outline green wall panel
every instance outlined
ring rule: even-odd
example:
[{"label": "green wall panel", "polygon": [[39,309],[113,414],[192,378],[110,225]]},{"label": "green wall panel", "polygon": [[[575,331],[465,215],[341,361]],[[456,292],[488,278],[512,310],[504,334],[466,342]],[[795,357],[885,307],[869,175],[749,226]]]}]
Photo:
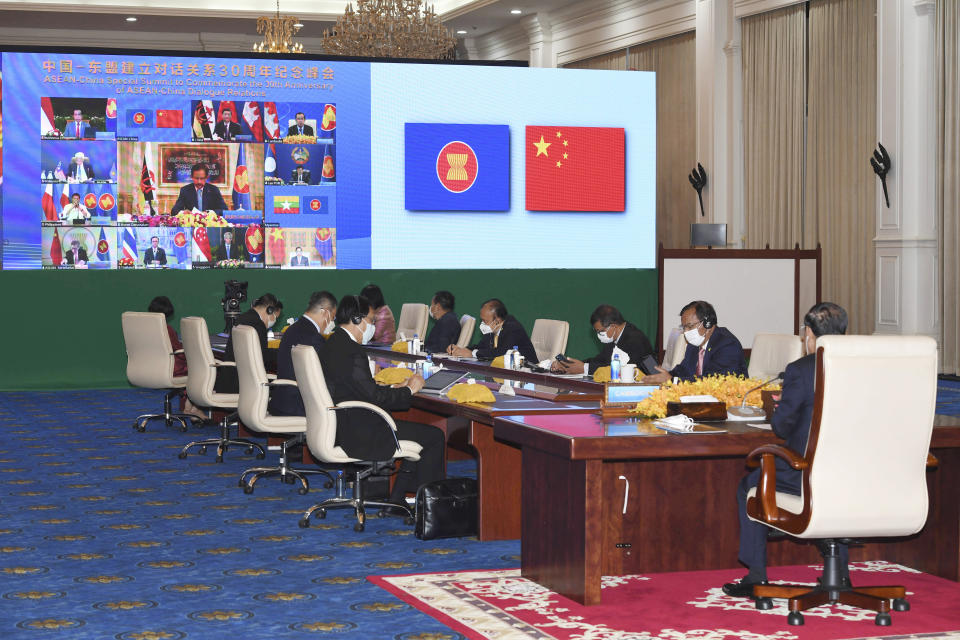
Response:
[{"label": "green wall panel", "polygon": [[251,270],[143,271],[0,271],[5,308],[0,326],[4,336],[3,365],[0,369],[0,389],[41,389],[126,387],[124,350],[119,317],[125,310],[144,310],[154,295],[168,295],[176,307],[175,329],[183,315],[203,315],[213,331],[223,330],[221,303],[224,279],[248,280],[251,298],[268,291],[278,295],[285,305],[285,315],[300,315],[312,290],[328,289],[338,297],[357,292],[371,281],[379,285],[396,316],[403,302],[428,302],[434,291],[445,288],[456,294],[456,312],[477,316],[482,300],[498,296],[529,331],[537,317],[564,319],[571,323],[567,352],[574,357],[584,358],[596,353],[600,346],[588,323],[590,312],[601,302],[615,305],[654,341],[657,319],[657,281],[656,270],[488,270],[268,271]]}]

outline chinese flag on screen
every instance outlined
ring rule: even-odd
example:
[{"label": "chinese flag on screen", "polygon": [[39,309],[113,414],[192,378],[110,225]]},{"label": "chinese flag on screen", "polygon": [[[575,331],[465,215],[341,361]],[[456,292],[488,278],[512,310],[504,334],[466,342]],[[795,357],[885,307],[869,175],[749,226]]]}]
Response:
[{"label": "chinese flag on screen", "polygon": [[156,126],[159,128],[183,128],[183,110],[156,110]]},{"label": "chinese flag on screen", "polygon": [[545,126],[527,126],[525,137],[526,183],[526,209],[532,211],[625,211],[625,136],[623,128]]}]

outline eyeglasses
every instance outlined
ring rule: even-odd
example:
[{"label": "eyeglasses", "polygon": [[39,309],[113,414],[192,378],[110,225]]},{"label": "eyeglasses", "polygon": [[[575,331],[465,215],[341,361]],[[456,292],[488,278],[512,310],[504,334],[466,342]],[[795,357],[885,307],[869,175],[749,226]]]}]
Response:
[{"label": "eyeglasses", "polygon": [[691,330],[696,328],[702,324],[702,320],[692,324],[681,324],[680,327],[681,330],[686,331]]}]

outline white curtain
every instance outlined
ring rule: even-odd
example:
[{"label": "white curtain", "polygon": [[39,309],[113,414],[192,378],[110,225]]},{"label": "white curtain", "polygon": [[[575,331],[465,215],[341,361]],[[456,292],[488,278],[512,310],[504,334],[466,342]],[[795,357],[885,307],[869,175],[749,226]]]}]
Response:
[{"label": "white curtain", "polygon": [[941,285],[942,369],[945,373],[960,374],[960,320],[958,292],[960,288],[960,190],[960,119],[960,33],[960,4],[955,0],[939,0],[937,4],[938,112],[938,133],[937,202],[941,233],[940,242]]},{"label": "white curtain", "polygon": [[626,54],[626,50],[622,49],[620,50],[603,54],[586,59],[570,63],[564,65],[564,68],[585,69],[610,70],[626,70],[627,66]]}]

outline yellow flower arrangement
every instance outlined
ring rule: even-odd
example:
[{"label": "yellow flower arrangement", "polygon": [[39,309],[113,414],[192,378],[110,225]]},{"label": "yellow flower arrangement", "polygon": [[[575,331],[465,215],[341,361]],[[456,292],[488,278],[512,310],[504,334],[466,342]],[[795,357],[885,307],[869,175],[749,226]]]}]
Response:
[{"label": "yellow flower arrangement", "polygon": [[[740,406],[744,398],[744,394],[761,384],[763,380],[732,375],[709,375],[692,381],[685,381],[674,384],[669,381],[637,405],[632,412],[646,417],[659,418],[666,417],[667,402],[679,402],[681,397],[693,395],[710,395],[725,403],[727,407]],[[762,406],[761,389],[747,396],[746,405],[757,407]],[[781,385],[771,384],[762,388],[768,390],[777,390]]]},{"label": "yellow flower arrangement", "polygon": [[404,382],[414,374],[410,369],[396,367],[379,370],[374,378],[376,382],[382,385],[387,385],[400,384]]},{"label": "yellow flower arrangement", "polygon": [[408,353],[408,343],[402,340],[398,340],[391,345],[391,351],[401,353]]}]

